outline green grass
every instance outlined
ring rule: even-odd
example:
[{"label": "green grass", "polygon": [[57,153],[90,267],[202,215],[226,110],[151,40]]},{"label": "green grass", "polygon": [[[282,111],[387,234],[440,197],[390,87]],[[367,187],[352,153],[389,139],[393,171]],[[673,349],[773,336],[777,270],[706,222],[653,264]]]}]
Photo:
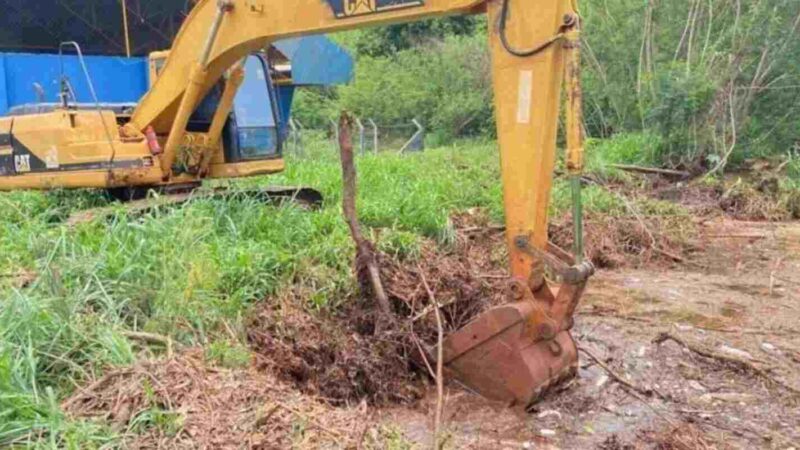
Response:
[{"label": "green grass", "polygon": [[[17,444],[36,447],[98,447],[118,439],[104,424],[67,419],[58,405],[73,389],[111,367],[128,365],[162,348],[144,348],[125,337],[125,331],[138,330],[167,335],[180,344],[206,346],[206,358],[226,367],[246,366],[249,356],[242,342],[231,342],[231,332],[243,337],[244,324],[255,303],[279,292],[288,284],[303,285],[311,308],[334,308],[356,288],[351,273],[353,247],[340,212],[340,171],[337,155],[331,145],[318,143],[308,147],[303,158],[288,157],[288,170],[280,175],[221,183],[237,188],[271,184],[312,186],[322,191],[326,199],[322,210],[310,212],[293,205],[267,206],[245,197],[197,200],[178,207],[158,209],[138,218],[119,213],[71,228],[62,223],[71,212],[108,203],[102,196],[93,191],[0,193],[0,386],[0,444]],[[485,207],[495,221],[502,221],[501,192],[497,155],[493,143],[464,143],[412,155],[366,155],[358,158],[360,216],[382,250],[403,258],[418,257],[422,238],[432,238],[444,243],[452,239],[450,213],[473,207]],[[587,191],[587,210],[626,214],[622,200],[599,187],[589,187]],[[569,209],[567,182],[559,180],[554,187],[553,213]],[[175,417],[151,410],[139,422],[170,428]],[[32,283],[22,286],[17,273],[34,274]]]},{"label": "green grass", "polygon": [[607,179],[615,179],[626,181],[630,179],[627,174],[610,166],[614,164],[657,166],[657,151],[660,141],[658,135],[646,133],[621,133],[606,139],[589,139],[586,144],[586,167],[587,171]]}]

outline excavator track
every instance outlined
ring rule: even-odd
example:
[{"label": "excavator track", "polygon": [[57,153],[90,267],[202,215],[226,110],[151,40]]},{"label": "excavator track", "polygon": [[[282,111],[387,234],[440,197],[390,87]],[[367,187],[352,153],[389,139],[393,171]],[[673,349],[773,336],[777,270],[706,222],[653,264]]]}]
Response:
[{"label": "excavator track", "polygon": [[[264,188],[242,189],[231,189],[220,187],[205,190],[198,185],[181,185],[177,186],[150,188],[137,188],[108,192],[109,196],[123,204],[125,213],[132,216],[140,216],[161,208],[173,208],[194,200],[209,199],[251,199],[267,204],[279,204],[287,201],[295,203],[305,208],[314,209],[321,207],[323,200],[323,196],[319,191],[308,187],[272,186]],[[116,214],[120,211],[119,203],[106,206],[79,211],[71,215],[65,223],[69,226],[73,226]]]}]

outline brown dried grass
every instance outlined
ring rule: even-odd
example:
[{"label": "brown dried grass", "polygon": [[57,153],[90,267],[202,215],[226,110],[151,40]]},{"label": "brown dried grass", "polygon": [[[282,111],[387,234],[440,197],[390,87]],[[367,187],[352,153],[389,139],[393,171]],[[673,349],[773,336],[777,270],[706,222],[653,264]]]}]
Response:
[{"label": "brown dried grass", "polygon": [[[585,238],[585,255],[599,268],[640,267],[646,265],[661,265],[682,262],[695,250],[696,246],[693,242],[696,235],[696,224],[684,217],[653,216],[637,218],[594,214],[588,214],[584,220]],[[551,221],[550,240],[563,249],[571,249],[574,241],[573,225],[570,215]]]},{"label": "brown dried grass", "polygon": [[[363,408],[334,408],[314,397],[301,395],[269,373],[252,368],[231,370],[210,366],[203,360],[202,349],[190,349],[170,359],[141,362],[131,368],[112,370],[100,381],[79,392],[64,402],[65,411],[73,417],[100,418],[108,421],[128,439],[123,440],[125,448],[308,448],[355,447],[370,422]],[[141,418],[154,411],[162,411],[175,417],[174,427],[166,427],[153,424],[142,426]]]}]

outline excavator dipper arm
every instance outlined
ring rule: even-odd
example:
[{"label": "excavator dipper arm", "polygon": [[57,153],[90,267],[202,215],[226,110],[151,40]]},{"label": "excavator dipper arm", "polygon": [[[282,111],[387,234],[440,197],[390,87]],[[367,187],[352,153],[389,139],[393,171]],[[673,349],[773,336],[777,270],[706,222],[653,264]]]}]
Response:
[{"label": "excavator dipper arm", "polygon": [[[590,264],[577,265],[564,254],[554,254],[548,247],[548,205],[554,167],[558,120],[565,78],[569,80],[567,111],[570,173],[576,173],[581,165],[580,87],[577,78],[578,37],[579,17],[572,0],[200,0],[183,24],[157,82],[139,104],[127,128],[140,133],[151,125],[157,132],[170,134],[161,159],[162,170],[168,177],[189,116],[203,96],[226,71],[251,52],[282,38],[318,34],[448,15],[483,13],[488,15],[492,70],[511,272],[509,305],[492,310],[446,340],[445,359],[449,369],[464,382],[489,397],[527,405],[536,399],[548,387],[574,372],[578,354],[569,332],[575,305],[592,270]],[[544,266],[555,266],[565,279],[560,292],[552,292],[544,277]]]}]

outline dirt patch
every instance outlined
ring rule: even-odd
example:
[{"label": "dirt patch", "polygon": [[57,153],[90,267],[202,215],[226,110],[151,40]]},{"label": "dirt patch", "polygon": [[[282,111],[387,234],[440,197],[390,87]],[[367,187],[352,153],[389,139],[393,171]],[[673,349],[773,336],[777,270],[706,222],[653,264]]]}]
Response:
[{"label": "dirt patch", "polygon": [[[711,437],[708,431],[704,431],[689,423],[682,423],[677,425],[665,427],[659,431],[644,433],[644,439],[650,440],[655,450],[687,450],[710,449],[731,449],[731,446],[724,444],[724,439],[721,435],[715,438]],[[629,449],[635,449],[632,445]],[[617,447],[621,449],[626,447]]]},{"label": "dirt patch", "polygon": [[507,256],[503,235],[498,228],[490,225],[487,217],[481,210],[475,210],[452,218],[457,240],[452,245],[443,247],[429,241],[424,243],[420,258],[416,261],[405,261],[383,258],[383,273],[389,294],[393,297],[397,314],[410,320],[409,329],[426,344],[433,345],[436,341],[437,328],[433,306],[429,295],[422,282],[424,277],[441,309],[445,334],[455,331],[472,321],[476,316],[490,308],[506,302],[505,288],[508,277]]},{"label": "dirt patch", "polygon": [[374,333],[374,315],[364,313],[372,310],[372,306],[355,301],[350,306],[334,315],[308,312],[298,305],[304,303],[295,298],[276,302],[271,300],[259,311],[248,332],[249,343],[256,354],[259,368],[277,375],[281,380],[290,383],[304,393],[319,396],[336,405],[357,403],[364,399],[372,404],[409,403],[422,395],[422,376],[410,366],[410,349],[398,330],[386,330],[376,337]]}]

